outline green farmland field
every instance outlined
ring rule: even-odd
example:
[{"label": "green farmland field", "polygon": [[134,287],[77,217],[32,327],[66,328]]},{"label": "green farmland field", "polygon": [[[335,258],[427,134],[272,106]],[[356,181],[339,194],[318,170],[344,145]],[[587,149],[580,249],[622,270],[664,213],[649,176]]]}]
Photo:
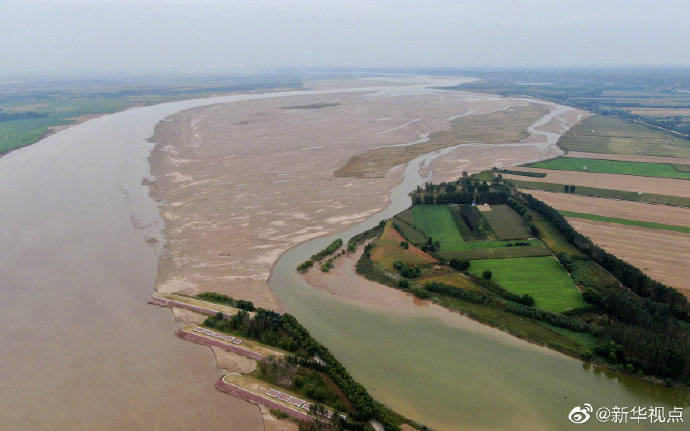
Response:
[{"label": "green farmland field", "polygon": [[491,211],[482,211],[482,215],[487,220],[496,236],[500,239],[504,240],[523,239],[530,236],[526,225],[522,218],[513,210],[508,205],[491,205]]},{"label": "green farmland field", "polygon": [[478,259],[488,259],[507,258],[537,256],[549,256],[552,254],[550,249],[543,245],[535,245],[531,246],[518,246],[506,247],[486,248],[442,250],[436,253],[441,257],[447,260],[455,258],[471,260]]},{"label": "green farmland field", "polygon": [[462,242],[463,240],[448,206],[436,205],[418,205],[413,208],[415,226],[420,229],[428,236],[432,237],[434,241],[447,242]]},{"label": "green farmland field", "polygon": [[671,164],[661,163],[635,162],[598,159],[575,158],[569,157],[561,157],[554,159],[535,163],[528,165],[531,167],[559,170],[620,174],[652,177],[686,179],[690,179],[690,173],[679,171],[676,167]]},{"label": "green farmland field", "polygon": [[543,244],[540,241],[535,239],[530,240],[506,241],[480,241],[466,242],[444,243],[441,244],[441,250],[472,250],[481,249],[506,248],[507,244],[514,244],[517,242],[526,242],[533,246],[539,246]]},{"label": "green farmland field", "polygon": [[562,312],[572,309],[581,307],[586,305],[575,283],[561,265],[551,256],[537,257],[475,260],[471,262],[470,271],[475,274],[481,276],[484,270],[490,270],[493,274],[492,279],[503,287],[518,295],[529,294],[534,298],[536,307],[553,312]]}]

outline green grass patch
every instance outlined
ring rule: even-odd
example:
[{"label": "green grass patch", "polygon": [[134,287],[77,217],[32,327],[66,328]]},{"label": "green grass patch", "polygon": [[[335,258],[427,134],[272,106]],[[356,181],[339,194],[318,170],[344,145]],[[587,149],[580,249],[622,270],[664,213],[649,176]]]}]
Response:
[{"label": "green grass patch", "polygon": [[554,312],[561,312],[581,307],[586,305],[575,283],[561,265],[551,256],[538,257],[497,259],[476,260],[471,262],[469,271],[479,276],[487,269],[493,273],[492,279],[501,286],[520,296],[527,294],[531,295],[535,300],[535,306],[544,310]]},{"label": "green grass patch", "polygon": [[463,238],[460,233],[448,206],[442,205],[418,205],[413,208],[414,216],[415,226],[424,232],[427,236],[432,237],[435,241],[446,242],[462,242]]},{"label": "green grass patch", "polygon": [[[681,207],[690,207],[690,198],[648,193],[641,193],[609,189],[597,188],[581,186],[576,186],[574,194],[587,196],[607,198],[624,200]],[[517,187],[525,189],[542,190],[561,193],[565,192],[565,184],[542,182],[526,181],[511,179],[510,181]]]},{"label": "green grass patch", "polygon": [[531,167],[558,170],[619,174],[652,177],[684,179],[690,179],[690,173],[677,170],[673,165],[665,163],[635,162],[598,159],[576,158],[568,157],[560,157],[549,160],[535,163],[528,165]]},{"label": "green grass patch", "polygon": [[452,310],[456,310],[476,320],[502,330],[520,338],[532,341],[571,355],[578,356],[588,347],[580,343],[591,342],[586,336],[573,336],[574,331],[564,330],[556,330],[554,326],[527,317],[519,316],[505,312],[499,309],[474,303],[456,298],[434,293],[430,293],[431,298],[437,303]]},{"label": "green grass patch", "polygon": [[449,208],[459,230],[465,241],[480,241],[497,239],[489,223],[476,206],[468,205],[451,205]]},{"label": "green grass patch", "polygon": [[491,211],[481,211],[482,215],[488,222],[497,238],[503,240],[511,240],[528,238],[530,235],[524,220],[513,210],[507,205],[490,205]]},{"label": "green grass patch", "polygon": [[568,211],[562,211],[561,209],[560,213],[566,217],[570,217],[621,224],[663,230],[678,231],[676,232],[690,233],[690,227],[687,226],[671,225],[653,222],[611,217]]},{"label": "green grass patch", "polygon": [[583,257],[584,255],[578,248],[569,242],[547,221],[534,212],[530,211],[534,225],[536,225],[540,233],[540,238],[543,242],[554,254],[565,253],[572,256]]},{"label": "green grass patch", "polygon": [[591,260],[587,258],[576,258],[571,261],[573,269],[571,275],[574,281],[583,286],[592,288],[598,290],[611,287],[616,287],[620,284],[615,277]]},{"label": "green grass patch", "polygon": [[514,247],[520,247],[516,244],[522,244],[526,243],[532,246],[539,246],[543,245],[540,240],[534,239],[528,240],[500,241],[478,241],[468,242],[446,243],[441,244],[441,251],[464,250],[478,250],[511,247],[510,244]]},{"label": "green grass patch", "polygon": [[457,272],[451,272],[446,274],[420,279],[416,281],[418,283],[422,285],[433,282],[442,283],[455,287],[485,292],[487,291],[476,284],[467,276]]},{"label": "green grass patch", "polygon": [[478,259],[497,259],[502,258],[525,257],[548,256],[552,254],[550,249],[542,245],[536,245],[534,246],[522,246],[504,247],[484,249],[454,250],[438,251],[437,255],[442,258],[448,260],[455,258],[471,260]]},{"label": "green grass patch", "polygon": [[690,165],[686,164],[672,164],[672,165],[677,171],[686,173],[690,173]]}]

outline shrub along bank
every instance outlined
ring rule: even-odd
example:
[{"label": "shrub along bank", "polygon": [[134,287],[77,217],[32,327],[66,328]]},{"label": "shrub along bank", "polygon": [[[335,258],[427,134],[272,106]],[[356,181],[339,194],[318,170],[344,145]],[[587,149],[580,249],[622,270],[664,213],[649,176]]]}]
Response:
[{"label": "shrub along bank", "polygon": [[[358,430],[369,429],[366,422],[373,418],[380,422],[387,431],[400,430],[401,423],[406,423],[418,429],[423,429],[421,426],[401,416],[374,400],[364,387],[355,381],[345,368],[326,347],[313,338],[294,316],[287,314],[282,314],[259,308],[253,317],[245,311],[241,311],[227,320],[220,313],[205,320],[204,325],[221,331],[246,337],[268,345],[279,347],[292,353],[287,360],[303,367],[324,373],[338,388],[346,398],[351,407],[350,412],[352,421],[344,424],[347,429]],[[340,421],[335,414],[336,421]]]}]

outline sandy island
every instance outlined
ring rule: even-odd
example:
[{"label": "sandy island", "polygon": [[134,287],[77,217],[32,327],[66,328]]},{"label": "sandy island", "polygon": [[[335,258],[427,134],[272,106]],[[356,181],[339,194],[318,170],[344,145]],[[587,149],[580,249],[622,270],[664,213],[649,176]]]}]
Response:
[{"label": "sandy island", "polygon": [[[191,294],[214,291],[253,301],[259,306],[281,310],[281,306],[266,284],[272,265],[285,250],[310,239],[335,233],[364,220],[386,206],[390,189],[401,180],[402,165],[391,169],[381,178],[336,178],[333,174],[353,156],[378,148],[415,143],[436,132],[450,129],[452,120],[468,115],[480,122],[484,115],[500,112],[504,121],[522,117],[521,108],[539,105],[544,113],[563,107],[522,98],[506,98],[453,91],[436,90],[418,94],[405,94],[406,85],[399,85],[392,91],[368,91],[323,95],[292,96],[214,105],[188,110],[164,119],[157,126],[152,140],[156,145],[151,155],[152,195],[160,203],[167,243],[159,264],[156,291]],[[457,177],[462,170],[476,171],[496,166],[506,166],[558,154],[557,147],[547,145],[541,137],[525,131],[522,141],[500,143],[492,139],[492,145],[469,144],[438,158],[431,166],[434,179]],[[543,130],[563,132],[577,121],[579,111],[565,109],[563,114],[544,123]],[[358,80],[338,84],[363,87]]]}]

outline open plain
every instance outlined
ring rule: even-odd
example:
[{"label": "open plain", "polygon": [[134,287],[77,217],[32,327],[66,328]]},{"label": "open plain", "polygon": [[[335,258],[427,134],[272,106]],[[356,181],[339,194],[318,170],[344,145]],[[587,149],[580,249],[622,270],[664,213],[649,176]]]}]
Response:
[{"label": "open plain", "polygon": [[603,222],[574,218],[567,218],[570,224],[583,234],[593,239],[598,245],[622,259],[639,268],[652,278],[677,289],[686,296],[690,296],[688,285],[690,278],[690,266],[686,265],[690,258],[690,234]]}]

